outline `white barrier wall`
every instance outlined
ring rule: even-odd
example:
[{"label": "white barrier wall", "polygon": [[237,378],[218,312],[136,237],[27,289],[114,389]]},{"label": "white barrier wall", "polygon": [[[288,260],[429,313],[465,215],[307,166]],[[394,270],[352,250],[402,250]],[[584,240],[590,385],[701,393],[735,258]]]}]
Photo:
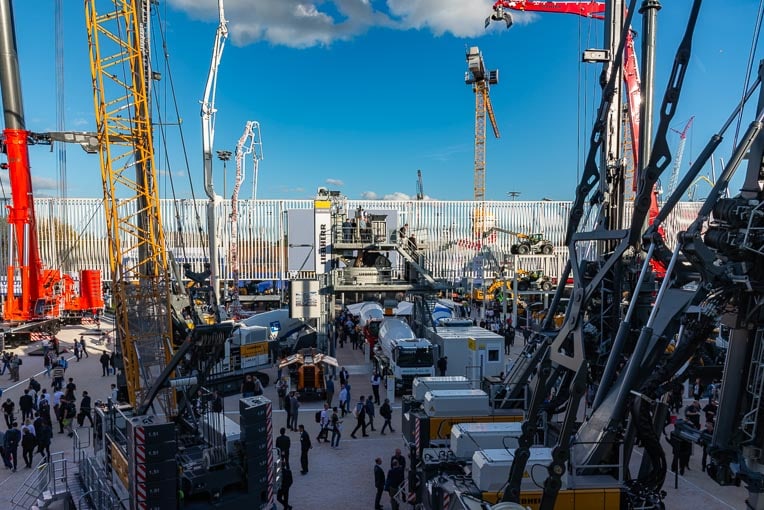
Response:
[{"label": "white barrier wall", "polygon": [[[398,210],[400,224],[408,223],[410,231],[418,233],[419,240],[426,248],[427,266],[435,277],[456,280],[462,277],[493,278],[479,254],[483,241],[473,238],[472,219],[475,203],[471,201],[413,201],[347,200],[350,212],[360,207],[367,211]],[[83,269],[100,269],[107,281],[109,273],[103,200],[74,198],[65,199],[35,198],[41,256],[46,267],[57,267],[71,273]],[[312,209],[314,200],[242,200],[239,206],[240,280],[261,280],[287,278],[288,226],[287,211],[291,209]],[[552,202],[502,201],[485,203],[486,224],[513,231],[529,233],[540,232],[557,246],[555,256],[522,258],[522,269],[542,269],[553,277],[560,273],[567,257],[567,250],[562,244],[571,202]],[[205,200],[162,200],[162,213],[168,246],[180,262],[190,261],[196,270],[200,270],[207,253],[206,241]],[[230,270],[227,266],[230,234],[230,199],[219,204],[219,268],[222,278],[230,278]],[[673,245],[677,232],[686,228],[694,219],[701,204],[697,202],[682,202],[666,223],[667,243]],[[498,233],[485,243],[499,261],[516,240],[512,235]],[[0,231],[0,265],[7,267],[8,247],[7,226]],[[311,271],[300,271],[299,278],[313,277]]]}]

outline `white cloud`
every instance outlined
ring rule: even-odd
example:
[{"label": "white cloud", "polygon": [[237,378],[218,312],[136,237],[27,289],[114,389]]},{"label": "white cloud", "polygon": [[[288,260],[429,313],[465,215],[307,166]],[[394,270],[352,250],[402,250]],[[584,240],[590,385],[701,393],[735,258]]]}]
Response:
[{"label": "white cloud", "polygon": [[401,192],[395,192],[388,194],[384,195],[383,199],[385,200],[396,201],[396,200],[401,201],[411,200],[413,197],[405,193]]},{"label": "white cloud", "polygon": [[337,179],[331,178],[327,178],[325,182],[329,185],[334,186],[340,187],[344,186],[344,181]]},{"label": "white cloud", "polygon": [[361,193],[361,198],[367,200],[375,200],[379,199],[379,197],[377,193],[372,191],[365,191]]},{"label": "white cloud", "polygon": [[[235,44],[244,45],[259,41],[299,48],[329,45],[336,40],[347,40],[364,33],[372,27],[380,27],[400,30],[427,29],[437,36],[449,33],[457,37],[475,37],[485,33],[484,19],[492,13],[493,0],[481,0],[469,2],[461,0],[232,0],[225,0],[225,14],[232,40]],[[216,3],[209,0],[169,0],[173,5],[196,18],[212,21],[217,19]],[[521,24],[531,21],[536,16],[526,13],[512,13],[515,23]],[[494,23],[498,27],[503,27],[503,23]]]},{"label": "white cloud", "polygon": [[58,190],[58,184],[57,180],[50,178],[44,177],[40,177],[32,176],[32,180],[33,190]]}]

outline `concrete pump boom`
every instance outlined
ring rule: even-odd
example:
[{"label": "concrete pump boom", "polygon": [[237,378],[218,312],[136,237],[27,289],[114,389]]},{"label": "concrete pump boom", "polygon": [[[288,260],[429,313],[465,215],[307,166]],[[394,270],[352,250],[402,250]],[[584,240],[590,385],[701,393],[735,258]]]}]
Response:
[{"label": "concrete pump boom", "polygon": [[220,302],[218,240],[217,229],[216,205],[221,199],[214,191],[212,168],[212,149],[214,138],[215,109],[214,105],[218,71],[223,51],[228,35],[227,21],[225,20],[223,0],[218,0],[219,23],[214,43],[210,67],[207,78],[203,99],[201,103],[202,139],[204,178],[204,187],[209,200],[207,207],[207,223],[211,273],[209,277],[210,285],[212,289],[211,304],[216,305]]}]

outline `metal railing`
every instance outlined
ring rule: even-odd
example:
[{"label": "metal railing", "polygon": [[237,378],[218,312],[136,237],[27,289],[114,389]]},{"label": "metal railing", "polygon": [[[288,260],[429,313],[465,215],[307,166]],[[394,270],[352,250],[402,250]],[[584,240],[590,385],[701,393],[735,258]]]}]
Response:
[{"label": "metal railing", "polygon": [[64,456],[64,452],[53,452],[49,459],[45,458],[41,460],[31,473],[24,480],[11,499],[12,508],[29,509],[40,500],[49,500],[57,498],[68,492],[68,473],[67,460]]}]

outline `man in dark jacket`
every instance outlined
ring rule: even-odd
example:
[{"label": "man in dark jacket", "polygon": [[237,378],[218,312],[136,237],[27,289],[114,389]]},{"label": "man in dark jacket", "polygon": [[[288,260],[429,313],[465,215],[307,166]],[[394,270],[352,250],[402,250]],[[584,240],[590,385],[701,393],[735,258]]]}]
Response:
[{"label": "man in dark jacket", "polygon": [[299,427],[300,436],[301,456],[301,474],[304,475],[308,473],[308,452],[312,447],[311,441],[309,435],[305,430],[304,425],[300,424]]},{"label": "man in dark jacket", "polygon": [[291,486],[293,482],[293,478],[291,470],[287,465],[282,468],[282,478],[280,487],[277,493],[277,501],[282,504],[284,510],[291,510],[292,506],[289,503],[289,491]]},{"label": "man in dark jacket", "polygon": [[18,446],[21,440],[21,432],[19,431],[17,422],[13,422],[11,428],[5,433],[4,442],[4,447],[7,464],[12,465],[12,471],[16,473],[17,467]]},{"label": "man in dark jacket", "polygon": [[23,395],[19,399],[19,407],[21,411],[22,415],[22,422],[29,418],[30,420],[33,416],[34,400],[30,394],[30,389],[25,389]]},{"label": "man in dark jacket", "polygon": [[396,431],[392,427],[391,423],[392,413],[392,408],[390,404],[389,399],[385,398],[384,402],[380,408],[380,415],[384,420],[383,425],[381,431],[381,435],[385,435],[385,428],[388,427],[390,431],[394,433]]},{"label": "man in dark jacket", "polygon": [[99,359],[100,362],[102,366],[102,376],[106,377],[109,373],[109,368],[110,358],[108,353],[104,352],[103,352]]},{"label": "man in dark jacket", "polygon": [[378,456],[375,460],[374,471],[374,476],[376,493],[375,498],[375,503],[374,510],[382,510],[381,499],[382,494],[384,490],[385,484],[385,474],[383,468],[381,467],[382,461]]},{"label": "man in dark jacket", "polygon": [[93,427],[93,421],[91,415],[92,406],[91,403],[91,398],[87,391],[82,391],[82,399],[80,405],[80,410],[79,414],[77,418],[79,426],[83,426],[86,417],[89,422],[91,427]]},{"label": "man in dark jacket", "polygon": [[284,464],[287,468],[289,465],[289,454],[291,443],[291,439],[285,433],[286,430],[283,426],[280,430],[280,434],[277,438],[275,444],[277,449],[280,451],[283,462],[284,460]]},{"label": "man in dark jacket", "polygon": [[391,501],[392,510],[399,510],[399,504],[395,497],[404,481],[404,469],[394,460],[391,468],[388,472],[386,482],[386,488],[389,494]]}]

